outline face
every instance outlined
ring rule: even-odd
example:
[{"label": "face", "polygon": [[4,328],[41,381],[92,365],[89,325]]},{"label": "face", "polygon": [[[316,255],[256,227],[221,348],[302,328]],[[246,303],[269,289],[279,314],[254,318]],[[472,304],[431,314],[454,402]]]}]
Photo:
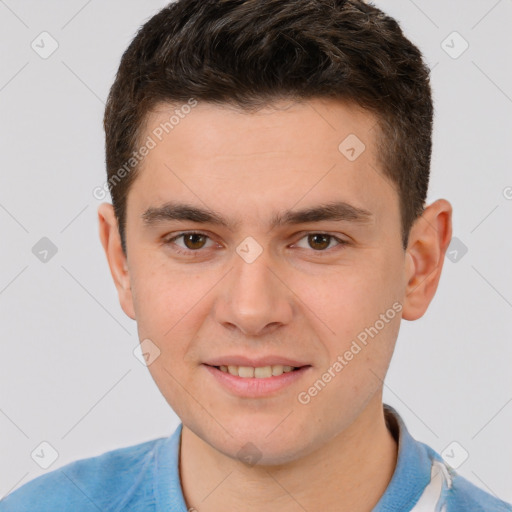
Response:
[{"label": "face", "polygon": [[[379,397],[404,311],[414,308],[406,295],[419,259],[402,248],[399,201],[395,187],[381,174],[374,146],[375,118],[353,105],[323,99],[301,103],[285,103],[250,114],[201,102],[160,141],[152,134],[171,117],[176,107],[162,105],[148,117],[147,132],[157,143],[149,152],[128,195],[126,225],[127,258],[123,259],[111,211],[109,234],[103,238],[124,311],[137,321],[139,335],[151,352],[149,370],[164,397],[186,426],[210,446],[234,459],[245,449],[256,449],[263,462],[276,465],[308,454],[350,426]],[[426,308],[429,299],[417,300]]]}]

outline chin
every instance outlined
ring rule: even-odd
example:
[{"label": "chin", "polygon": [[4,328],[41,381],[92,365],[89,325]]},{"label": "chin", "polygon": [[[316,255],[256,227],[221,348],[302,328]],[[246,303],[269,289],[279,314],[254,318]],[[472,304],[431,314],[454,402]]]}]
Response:
[{"label": "chin", "polygon": [[313,450],[313,444],[301,434],[300,429],[291,430],[289,426],[281,428],[277,425],[284,419],[282,417],[276,420],[274,419],[260,422],[254,419],[238,421],[234,424],[223,424],[232,437],[223,430],[220,438],[212,437],[212,431],[204,432],[202,439],[218,451],[229,457],[240,461],[249,466],[275,466],[289,463],[306,455]]}]

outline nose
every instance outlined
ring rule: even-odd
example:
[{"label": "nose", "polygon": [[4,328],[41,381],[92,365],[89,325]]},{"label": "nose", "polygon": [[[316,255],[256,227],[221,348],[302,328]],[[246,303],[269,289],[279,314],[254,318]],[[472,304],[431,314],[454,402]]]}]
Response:
[{"label": "nose", "polygon": [[261,336],[270,333],[291,321],[293,313],[293,293],[280,276],[277,267],[264,252],[254,261],[249,263],[237,255],[234,259],[234,267],[222,282],[214,308],[216,320],[225,327],[231,330],[239,330],[244,336]]}]

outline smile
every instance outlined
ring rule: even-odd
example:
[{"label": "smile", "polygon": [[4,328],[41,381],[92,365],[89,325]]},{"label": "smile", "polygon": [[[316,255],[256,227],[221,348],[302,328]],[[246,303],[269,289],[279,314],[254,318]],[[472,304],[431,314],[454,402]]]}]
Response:
[{"label": "smile", "polygon": [[277,376],[299,369],[296,367],[282,365],[264,366],[260,367],[242,366],[229,365],[229,366],[222,365],[216,367],[221,371],[236,376],[244,378],[266,378]]},{"label": "smile", "polygon": [[207,370],[210,375],[214,379],[212,383],[230,394],[244,398],[265,398],[273,396],[287,387],[298,383],[304,376],[312,370],[312,366],[308,365],[299,367],[295,367],[287,365],[272,365],[256,367],[246,366],[222,365],[216,366],[205,364],[200,365]]}]

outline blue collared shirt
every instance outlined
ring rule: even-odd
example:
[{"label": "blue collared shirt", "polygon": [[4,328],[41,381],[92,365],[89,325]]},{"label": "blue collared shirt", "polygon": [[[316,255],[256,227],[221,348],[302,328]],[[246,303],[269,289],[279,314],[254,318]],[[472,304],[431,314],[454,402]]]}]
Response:
[{"label": "blue collared shirt", "polygon": [[[110,451],[98,456],[79,460],[40,476],[25,484],[0,501],[0,512],[180,512],[189,512],[196,509],[187,509],[181,487],[178,463],[182,426],[181,422],[171,435],[131,446]],[[387,405],[383,405],[388,427],[398,441],[398,455],[396,468],[388,487],[373,510],[379,512],[512,512],[512,506],[483,491],[458,474],[444,462],[440,455],[427,445],[417,441],[410,435],[397,411]]]}]

